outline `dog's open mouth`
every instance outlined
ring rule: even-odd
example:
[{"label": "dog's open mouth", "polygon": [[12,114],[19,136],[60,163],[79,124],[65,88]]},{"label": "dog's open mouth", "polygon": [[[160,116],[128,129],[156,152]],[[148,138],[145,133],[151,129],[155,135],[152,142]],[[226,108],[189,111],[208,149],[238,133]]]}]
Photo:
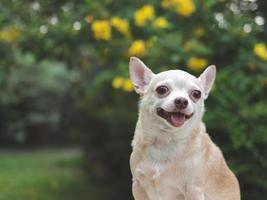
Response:
[{"label": "dog's open mouth", "polygon": [[157,114],[161,117],[166,120],[172,125],[175,127],[179,127],[183,125],[186,120],[190,119],[193,115],[193,113],[189,115],[186,114],[181,112],[171,112],[165,111],[165,110],[161,108],[157,108]]}]

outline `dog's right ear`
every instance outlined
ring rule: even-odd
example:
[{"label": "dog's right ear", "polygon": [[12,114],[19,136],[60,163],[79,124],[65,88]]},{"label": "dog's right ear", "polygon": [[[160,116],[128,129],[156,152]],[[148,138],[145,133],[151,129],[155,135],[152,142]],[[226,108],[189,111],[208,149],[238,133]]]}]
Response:
[{"label": "dog's right ear", "polygon": [[204,99],[207,99],[209,93],[211,89],[215,79],[216,75],[216,66],[214,65],[210,65],[212,66],[207,67],[204,72],[200,75],[198,79],[199,79],[202,84],[205,93],[204,94]]},{"label": "dog's right ear", "polygon": [[135,57],[131,57],[130,60],[129,64],[129,68],[130,78],[134,86],[135,90],[138,94],[142,94],[146,91],[147,87],[154,75],[154,73],[139,59]]}]

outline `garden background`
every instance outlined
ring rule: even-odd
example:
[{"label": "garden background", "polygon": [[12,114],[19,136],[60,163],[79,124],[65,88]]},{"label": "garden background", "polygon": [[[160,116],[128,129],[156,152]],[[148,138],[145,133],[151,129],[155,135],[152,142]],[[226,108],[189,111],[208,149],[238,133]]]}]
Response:
[{"label": "garden background", "polygon": [[243,200],[259,200],[267,196],[267,147],[267,22],[267,0],[158,0],[147,1],[139,0],[75,0],[0,0],[0,179],[0,200],[7,200],[34,200],[73,199],[77,200],[94,199],[132,199],[130,190],[131,184],[128,160],[131,149],[130,145],[136,121],[138,96],[134,92],[128,76],[128,65],[129,57],[134,55],[140,58],[155,72],[170,69],[182,69],[198,76],[209,64],[216,64],[218,73],[215,85],[206,103],[207,112],[204,118],[212,138],[222,149],[228,163],[239,179]]}]

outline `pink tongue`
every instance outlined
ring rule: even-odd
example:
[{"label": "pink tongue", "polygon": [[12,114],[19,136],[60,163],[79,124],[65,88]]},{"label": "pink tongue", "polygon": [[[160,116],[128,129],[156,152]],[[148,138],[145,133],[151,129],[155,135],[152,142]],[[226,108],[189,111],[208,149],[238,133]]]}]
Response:
[{"label": "pink tongue", "polygon": [[178,127],[182,125],[185,121],[185,115],[181,114],[171,114],[170,121],[173,126]]}]

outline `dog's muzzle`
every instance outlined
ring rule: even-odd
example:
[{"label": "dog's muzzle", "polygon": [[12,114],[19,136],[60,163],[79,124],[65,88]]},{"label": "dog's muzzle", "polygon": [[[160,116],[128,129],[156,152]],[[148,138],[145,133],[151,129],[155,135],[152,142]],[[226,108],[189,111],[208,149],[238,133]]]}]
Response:
[{"label": "dog's muzzle", "polygon": [[193,113],[192,113],[188,115],[180,111],[176,112],[169,112],[161,108],[157,108],[157,112],[158,116],[159,116],[164,119],[168,121],[171,125],[175,127],[179,127],[183,125],[185,121],[186,121],[192,117],[193,115]]}]

